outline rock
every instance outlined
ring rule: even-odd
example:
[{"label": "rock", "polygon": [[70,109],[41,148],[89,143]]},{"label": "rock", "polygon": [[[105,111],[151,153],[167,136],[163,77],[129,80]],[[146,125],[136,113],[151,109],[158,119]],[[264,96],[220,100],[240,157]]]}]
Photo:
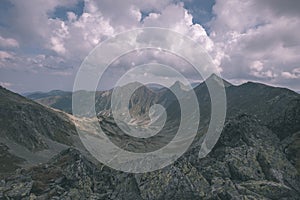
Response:
[{"label": "rock", "polygon": [[212,180],[212,191],[213,195],[215,198],[217,197],[221,199],[227,200],[232,199],[240,199],[240,196],[233,183],[230,179],[226,178],[225,180],[217,177]]},{"label": "rock", "polygon": [[23,197],[27,197],[31,194],[30,193],[32,186],[32,182],[28,182],[22,183],[23,182],[20,182],[12,184],[10,190],[6,192],[5,191],[3,196],[7,198],[18,199],[25,198]]},{"label": "rock", "polygon": [[199,150],[197,145],[187,151],[181,158],[171,165],[157,171],[141,174],[135,174],[123,173],[91,161],[78,150],[71,148],[63,151],[48,162],[29,169],[19,171],[1,181],[0,190],[3,198],[9,197],[14,198],[59,199],[143,199],[151,200],[158,199],[174,200],[179,199],[223,199],[277,199],[296,200],[299,195],[299,175],[293,164],[292,165],[283,150],[281,142],[275,134],[253,117],[244,115],[228,121],[219,141],[206,158],[198,159],[195,155]]},{"label": "rock", "polygon": [[36,200],[37,198],[35,194],[31,193],[29,197],[29,200]]},{"label": "rock", "polygon": [[297,195],[292,189],[282,184],[274,182],[266,181],[248,181],[250,182],[241,183],[240,186],[244,187],[253,192],[263,196],[267,198],[274,199],[279,199],[288,198],[292,199],[294,195],[294,199],[296,199],[296,195]]}]

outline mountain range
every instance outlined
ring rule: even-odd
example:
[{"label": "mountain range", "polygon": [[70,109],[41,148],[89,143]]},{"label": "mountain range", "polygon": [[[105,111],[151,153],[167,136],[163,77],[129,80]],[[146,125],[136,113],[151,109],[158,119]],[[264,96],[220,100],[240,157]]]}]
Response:
[{"label": "mountain range", "polygon": [[[273,87],[258,83],[248,82],[241,85],[235,86],[215,75],[213,75],[193,88],[198,100],[201,113],[198,132],[194,142],[184,155],[174,163],[160,170],[142,174],[131,174],[114,170],[98,162],[86,151],[77,134],[75,126],[84,123],[83,119],[72,116],[72,92],[54,91],[47,93],[34,93],[28,94],[24,97],[1,87],[0,92],[0,137],[0,172],[1,176],[0,189],[0,199],[296,199],[300,197],[300,95],[288,89]],[[164,106],[168,115],[166,123],[162,131],[156,136],[148,140],[134,139],[122,132],[115,122],[110,107],[112,90],[97,92],[95,98],[97,115],[101,126],[105,132],[114,143],[121,146],[128,143],[127,150],[134,151],[138,148],[143,147],[145,151],[154,150],[168,143],[177,127],[180,117],[180,109],[175,95],[167,88],[154,88],[142,86],[132,94],[129,104],[129,111],[134,120],[133,126],[148,122],[150,107],[155,104],[160,104]],[[198,154],[201,144],[200,139],[206,132],[211,116],[211,101],[206,83],[216,84],[223,83],[225,87],[227,102],[227,114],[224,128],[218,142],[210,153],[205,158],[199,159]],[[187,98],[191,91],[185,90],[184,85],[177,81],[171,88],[181,93],[180,98]]]}]

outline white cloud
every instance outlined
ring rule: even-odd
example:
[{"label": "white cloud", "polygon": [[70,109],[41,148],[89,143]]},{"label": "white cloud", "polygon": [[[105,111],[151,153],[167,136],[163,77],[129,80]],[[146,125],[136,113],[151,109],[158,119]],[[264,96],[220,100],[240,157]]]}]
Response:
[{"label": "white cloud", "polygon": [[[15,29],[20,31],[18,37],[24,38],[21,34],[30,36],[31,45],[44,49],[53,51],[57,57],[63,58],[65,62],[77,63],[77,67],[84,57],[98,44],[107,38],[128,29],[135,28],[153,26],[168,28],[190,37],[201,44],[205,48],[211,52],[213,48],[213,43],[208,36],[204,28],[201,25],[192,23],[193,16],[184,8],[182,3],[174,4],[170,1],[143,1],[131,0],[121,1],[117,3],[109,0],[98,1],[86,0],[82,16],[78,16],[74,13],[69,11],[67,14],[67,21],[58,18],[54,19],[49,18],[47,14],[58,6],[65,6],[74,5],[76,1],[68,3],[58,1],[48,2],[42,5],[32,0],[26,2],[12,1],[16,6],[16,10],[20,11],[18,16],[15,20]],[[153,12],[142,21],[142,12]],[[26,24],[26,30],[23,29]]]},{"label": "white cloud", "polygon": [[184,8],[182,3],[180,4],[173,4],[166,7],[161,12],[161,14],[154,13],[150,13],[150,15],[144,19],[144,26],[169,28],[182,34],[189,37],[201,45],[208,51],[212,51],[214,46],[213,42],[211,40],[208,36],[206,30],[199,24],[193,24],[193,16]]},{"label": "white cloud", "polygon": [[0,49],[0,69],[3,68],[7,67],[7,65],[10,65],[11,60],[15,59],[14,58],[14,53],[5,51],[1,51]]},{"label": "white cloud", "polygon": [[63,21],[60,19],[49,19],[48,23],[52,30],[49,34],[49,39],[45,41],[47,45],[45,47],[55,51],[58,55],[62,56],[68,60],[77,60],[78,64],[94,47],[108,37],[114,34],[115,30],[110,24],[109,20],[105,19],[102,14],[98,12],[90,13],[84,12],[80,17],[76,16],[73,12],[68,12],[68,21]]},{"label": "white cloud", "polygon": [[7,82],[0,82],[0,85],[3,87],[8,88],[12,86],[14,84]]},{"label": "white cloud", "polygon": [[258,71],[259,72],[263,70],[263,63],[260,61],[255,61],[251,64],[250,69],[251,69],[255,71]]},{"label": "white cloud", "polygon": [[58,53],[59,54],[63,54],[67,51],[66,50],[64,46],[63,41],[61,38],[55,37],[51,37],[50,44],[51,42],[51,49]]},{"label": "white cloud", "polygon": [[[300,62],[300,16],[299,12],[300,4],[298,0],[283,1],[279,0],[226,0],[217,0],[213,10],[215,16],[209,24],[209,35],[202,25],[193,23],[193,15],[185,9],[183,4],[169,0],[149,0],[145,1],[135,0],[112,1],[108,0],[95,1],[91,0],[86,0],[82,15],[78,16],[69,10],[66,14],[68,19],[64,21],[58,18],[52,20],[48,15],[58,7],[72,7],[80,0],[63,1],[57,0],[41,2],[34,0],[23,1],[11,0],[13,7],[10,13],[12,17],[7,17],[8,29],[1,29],[0,45],[3,49],[0,53],[0,67],[33,71],[49,71],[52,75],[55,71],[59,74],[70,74],[71,70],[65,72],[65,68],[76,70],[85,56],[97,45],[109,37],[123,31],[136,28],[152,26],[168,28],[190,37],[201,45],[211,54],[216,65],[226,78],[241,81],[248,79],[266,81],[273,83],[295,86],[299,73],[294,71]],[[146,58],[159,61],[164,59],[171,63],[172,57],[156,55],[156,57],[145,54]],[[140,63],[138,59],[129,62]],[[142,20],[142,13],[147,14]],[[32,52],[32,49],[40,53]]]},{"label": "white cloud", "polygon": [[62,73],[57,73],[57,75],[63,75],[70,74],[73,69],[71,64],[66,62],[63,57],[42,54],[38,54],[33,56],[31,54],[30,56],[26,55],[18,55],[14,53],[10,52],[0,51],[0,69],[7,70],[9,69],[15,71],[30,73],[44,73],[55,74],[55,72],[60,72]]},{"label": "white cloud", "polygon": [[264,64],[260,61],[255,61],[251,64],[250,65],[250,75],[252,75],[258,78],[265,78],[272,79],[277,77],[278,75],[274,72],[271,70],[263,70],[264,68]]},{"label": "white cloud", "polygon": [[0,51],[0,60],[10,59],[14,57],[15,56],[11,53],[6,51]]},{"label": "white cloud", "polygon": [[300,68],[296,68],[294,69],[290,72],[287,72],[285,71],[281,73],[282,77],[286,79],[299,79],[300,82]]},{"label": "white cloud", "polygon": [[[118,4],[114,1],[108,0],[95,1],[87,0],[86,3],[86,7],[85,11],[91,13],[98,12],[102,13],[105,18],[110,20],[110,24],[114,27],[119,27],[122,31],[139,26],[140,26],[140,18],[136,16],[139,15],[136,11],[145,12],[150,12],[154,11],[158,13],[162,12],[164,8],[172,3],[172,0],[142,0],[144,1],[138,0],[126,0],[118,1]],[[135,12],[131,11],[135,8]]]},{"label": "white cloud", "polygon": [[19,47],[19,45],[18,41],[12,38],[5,38],[0,35],[0,47],[5,48],[14,48]]},{"label": "white cloud", "polygon": [[53,20],[51,19],[50,18],[49,23],[50,26],[54,24],[54,28],[55,27],[52,32],[52,35],[50,35],[50,49],[54,50],[57,53],[62,55],[66,53],[66,50],[64,46],[64,41],[69,35],[69,29],[66,25],[65,22],[58,20]]},{"label": "white cloud", "polygon": [[270,70],[266,70],[268,71],[252,71],[251,70],[250,75],[252,75],[258,78],[267,78],[272,79],[277,77],[278,75],[272,71]]},{"label": "white cloud", "polygon": [[[295,65],[299,65],[300,61],[299,53],[300,51],[300,15],[295,12],[289,12],[285,7],[299,6],[300,4],[293,0],[285,3],[289,4],[282,6],[283,2],[278,1],[242,0],[229,0],[227,1],[217,0],[213,9],[216,16],[210,23],[211,32],[210,36],[214,43],[216,55],[215,59],[218,60],[223,70],[223,75],[230,79],[248,79],[266,81],[269,83],[286,85],[290,83],[284,82],[282,77],[296,77],[291,71]],[[290,85],[296,85],[293,81]]]},{"label": "white cloud", "polygon": [[140,8],[134,7],[136,6],[131,6],[130,11],[132,16],[134,16],[138,22],[140,22],[142,18],[142,15],[139,9]]},{"label": "white cloud", "polygon": [[43,47],[45,40],[49,39],[49,34],[53,30],[51,26],[48,25],[49,16],[47,15],[50,13],[57,7],[62,6],[68,7],[76,5],[79,0],[60,1],[60,0],[45,1],[41,2],[37,0],[17,1],[19,0],[10,0],[13,6],[8,12],[11,16],[6,17],[6,22],[9,26],[6,31],[8,31],[12,35],[16,37],[21,44],[28,46],[34,45],[36,49],[36,47]]}]

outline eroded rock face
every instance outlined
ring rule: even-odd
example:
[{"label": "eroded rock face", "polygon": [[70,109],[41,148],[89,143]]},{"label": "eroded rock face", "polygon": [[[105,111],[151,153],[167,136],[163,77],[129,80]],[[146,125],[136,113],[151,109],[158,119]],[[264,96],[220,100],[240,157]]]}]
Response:
[{"label": "eroded rock face", "polygon": [[27,170],[20,170],[13,176],[8,177],[3,180],[0,189],[1,196],[5,199],[25,199],[30,197],[32,199],[106,199],[110,198],[115,199],[141,199],[138,190],[134,176],[120,173],[103,166],[97,166],[82,155],[78,150],[73,149],[69,149],[62,152],[57,156],[52,159],[49,163],[40,165]]},{"label": "eroded rock face", "polygon": [[[265,127],[260,125],[259,121],[252,117],[246,115],[242,115],[228,122],[217,144],[211,153],[205,159],[193,163],[208,181],[213,185],[217,184],[234,185],[230,190],[224,190],[227,195],[231,196],[226,191],[235,191],[242,195],[250,195],[259,198],[280,199],[284,197],[288,199],[297,199],[300,189],[299,180],[299,175],[296,169],[289,161],[281,146],[280,140],[270,130]],[[223,189],[219,194],[223,196],[221,199],[225,198]],[[231,197],[226,199],[232,199]]]},{"label": "eroded rock face", "polygon": [[14,175],[2,180],[0,186],[0,199],[109,199],[288,199],[295,200],[300,198],[300,181],[299,174],[295,167],[289,160],[282,143],[274,133],[267,128],[261,125],[259,121],[249,115],[242,115],[232,120],[228,121],[219,141],[213,150],[205,159],[197,159],[198,147],[191,149],[175,163],[163,169],[154,172],[142,174],[129,174],[113,170],[100,164],[95,164],[88,159],[75,149],[69,149],[62,152],[47,163],[27,170],[20,170]]}]

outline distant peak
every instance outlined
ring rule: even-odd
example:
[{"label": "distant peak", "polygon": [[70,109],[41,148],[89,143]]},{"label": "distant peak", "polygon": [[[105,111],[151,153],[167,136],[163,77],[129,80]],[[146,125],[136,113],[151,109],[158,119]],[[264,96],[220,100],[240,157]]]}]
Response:
[{"label": "distant peak", "polygon": [[210,75],[206,80],[213,79],[219,79],[224,80],[222,78],[214,73]]},{"label": "distant peak", "polygon": [[178,80],[172,85],[185,85],[183,83]]},{"label": "distant peak", "polygon": [[183,83],[178,80],[169,88],[175,89],[186,90],[188,90],[188,86],[184,85]]},{"label": "distant peak", "polygon": [[227,87],[231,86],[232,84],[222,78],[214,73],[210,75],[205,81],[206,82],[212,82],[210,81],[216,82],[220,84],[222,84],[223,81],[224,86]]}]

